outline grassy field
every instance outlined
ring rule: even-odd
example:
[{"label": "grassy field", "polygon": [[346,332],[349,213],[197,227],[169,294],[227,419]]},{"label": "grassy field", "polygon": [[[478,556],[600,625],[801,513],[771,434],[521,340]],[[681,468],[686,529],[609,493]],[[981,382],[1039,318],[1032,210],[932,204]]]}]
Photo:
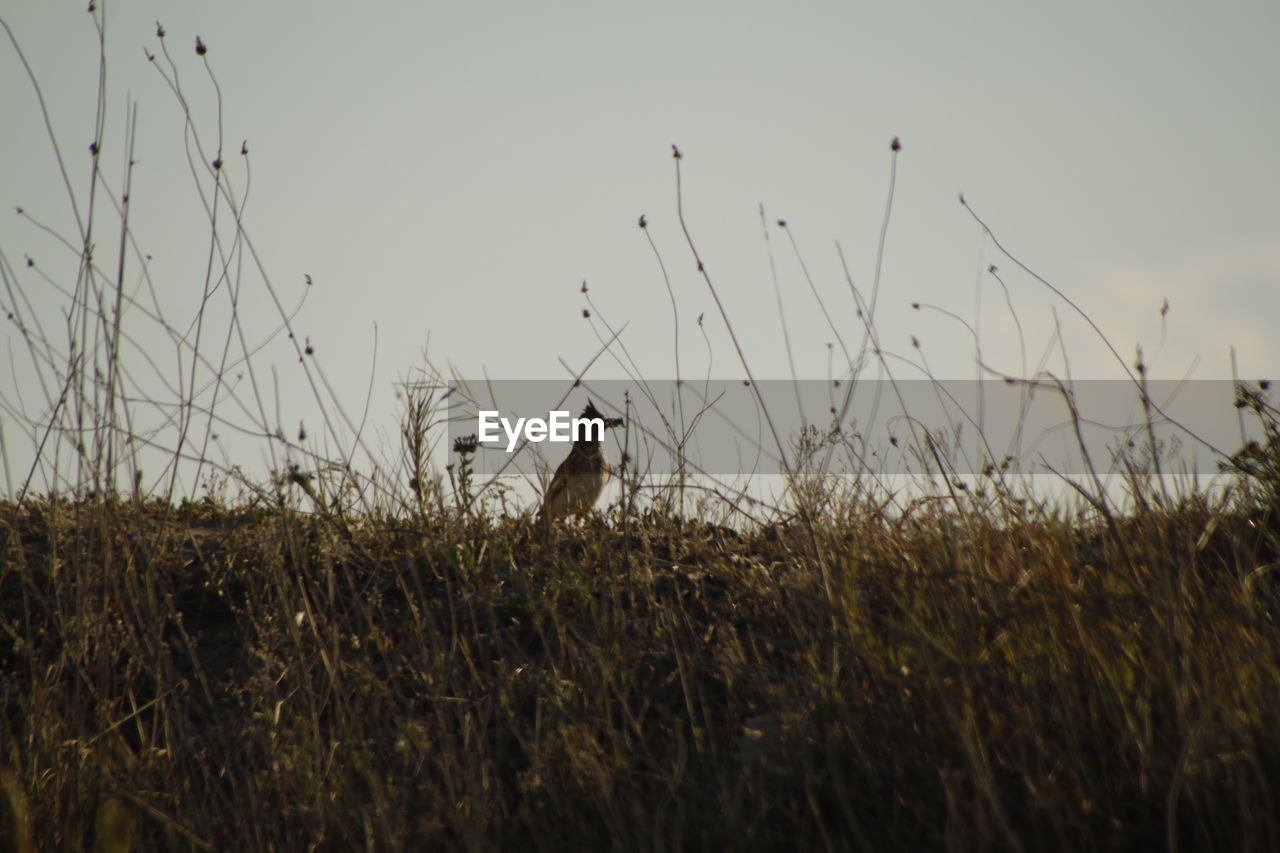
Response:
[{"label": "grassy field", "polygon": [[1280,841],[1276,798],[1280,781],[1279,480],[1241,477],[1246,487],[1226,504],[1195,496],[1105,519],[997,496],[985,507],[923,499],[893,520],[870,504],[833,497],[823,512],[741,531],[654,514],[543,532],[527,518],[479,519],[451,512],[412,520],[306,515],[291,510],[195,504],[35,501],[0,506],[0,779],[4,788],[3,833],[12,849],[236,848],[807,849],[1274,849]]}]

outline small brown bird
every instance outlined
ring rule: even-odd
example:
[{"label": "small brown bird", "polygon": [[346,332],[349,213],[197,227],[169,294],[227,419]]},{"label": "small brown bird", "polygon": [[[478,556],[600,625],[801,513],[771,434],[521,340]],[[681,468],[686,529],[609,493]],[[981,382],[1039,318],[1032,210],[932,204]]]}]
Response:
[{"label": "small brown bird", "polygon": [[[539,516],[539,523],[549,523],[568,516],[585,516],[594,507],[610,477],[610,465],[601,441],[594,430],[587,430],[581,439],[574,442],[567,457],[557,469],[551,482],[545,492]],[[581,417],[585,419],[601,418],[606,428],[621,426],[622,419],[606,418],[589,399]]]}]

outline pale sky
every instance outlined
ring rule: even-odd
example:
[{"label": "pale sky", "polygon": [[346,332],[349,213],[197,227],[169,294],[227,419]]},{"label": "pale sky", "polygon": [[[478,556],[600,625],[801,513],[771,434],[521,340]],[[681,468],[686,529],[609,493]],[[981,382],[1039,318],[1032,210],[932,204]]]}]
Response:
[{"label": "pale sky", "polygon": [[[890,173],[890,139],[902,139],[877,315],[882,345],[948,379],[977,376],[972,337],[955,319],[909,305],[928,302],[980,326],[984,358],[999,370],[1021,373],[1018,339],[998,283],[984,272],[997,264],[1023,326],[1032,370],[1052,337],[1055,307],[1076,378],[1121,376],[1109,353],[1063,303],[1001,255],[957,201],[960,191],[1006,247],[1089,312],[1128,361],[1141,343],[1159,377],[1229,377],[1232,345],[1244,376],[1280,375],[1280,107],[1280,5],[1273,2],[897,3],[286,3],[133,0],[106,4],[108,128],[101,161],[114,188],[120,185],[126,95],[140,104],[131,217],[172,323],[190,321],[202,289],[210,233],[184,153],[182,112],[143,50],[156,51],[159,19],[205,145],[216,147],[218,115],[211,84],[193,48],[199,34],[222,92],[225,173],[243,192],[245,139],[253,176],[243,222],[282,301],[292,306],[313,278],[295,329],[311,341],[327,378],[357,419],[369,395],[371,427],[395,439],[395,383],[428,357],[439,366],[506,379],[561,377],[593,356],[600,342],[583,314],[582,284],[648,376],[673,377],[672,309],[657,260],[636,220],[644,213],[677,295],[683,372],[707,373],[707,346],[693,321],[703,313],[716,377],[742,374],[677,222],[672,143],[681,146],[686,221],[758,378],[790,376],[771,270],[771,247],[798,374],[826,377],[831,334],[777,219],[786,219],[836,326],[852,349],[862,338],[835,247],[840,242],[856,287],[869,295]],[[65,301],[27,273],[24,255],[70,288],[76,261],[11,209],[17,205],[68,237],[75,226],[30,84],[7,38],[0,45],[0,250],[54,330]],[[97,37],[84,3],[19,3],[3,12],[42,87],[83,210],[97,75]],[[286,431],[296,429],[289,389],[299,383],[291,350],[277,345],[259,357],[279,369]],[[274,308],[247,268],[240,312],[270,329]],[[5,360],[26,358],[12,325],[4,327]],[[622,370],[606,356],[590,375],[620,378]],[[11,401],[24,380],[17,369],[0,386]],[[766,244],[758,205],[771,223]]]}]

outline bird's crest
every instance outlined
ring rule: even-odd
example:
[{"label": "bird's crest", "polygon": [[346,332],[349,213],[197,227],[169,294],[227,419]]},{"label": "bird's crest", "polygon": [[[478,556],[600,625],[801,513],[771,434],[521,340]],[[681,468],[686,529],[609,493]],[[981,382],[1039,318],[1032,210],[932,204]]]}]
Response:
[{"label": "bird's crest", "polygon": [[608,417],[598,410],[589,398],[587,404],[583,411],[581,417],[587,419],[593,419],[598,418],[602,420],[606,428],[621,427],[624,423],[623,419]]}]

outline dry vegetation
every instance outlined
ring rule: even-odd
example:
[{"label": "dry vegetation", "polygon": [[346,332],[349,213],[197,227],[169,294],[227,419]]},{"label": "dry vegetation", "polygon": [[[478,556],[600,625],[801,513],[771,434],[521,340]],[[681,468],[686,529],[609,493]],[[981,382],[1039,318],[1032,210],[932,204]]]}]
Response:
[{"label": "dry vegetation", "polygon": [[[32,317],[19,275],[5,261],[6,311],[39,370],[46,407],[26,424],[37,453],[29,475],[0,506],[0,847],[7,849],[1010,849],[1278,849],[1280,835],[1280,414],[1261,390],[1238,386],[1238,404],[1265,436],[1226,461],[1232,488],[1168,493],[1152,475],[1161,457],[1153,437],[1146,463],[1129,463],[1125,499],[1077,485],[1079,501],[1051,503],[1010,483],[998,470],[898,502],[854,479],[795,472],[782,507],[752,506],[754,521],[725,527],[725,505],[701,516],[631,480],[609,513],[545,532],[525,510],[479,496],[463,451],[444,479],[430,468],[432,399],[407,388],[401,461],[363,476],[351,451],[325,460],[300,433],[295,442],[269,413],[238,312],[251,287],[238,271],[252,266],[220,140],[205,150],[160,30],[154,60],[183,107],[194,179],[207,200],[216,258],[195,323],[174,322],[140,304],[124,272],[137,258],[126,205],[115,205],[120,264],[93,257],[90,226],[65,244],[81,262],[70,296],[66,342],[47,337]],[[278,468],[261,482],[236,469],[218,471],[243,497],[181,498],[179,467],[219,470],[207,457],[215,410],[235,404]],[[162,328],[178,351],[169,400],[136,379],[127,314]],[[327,386],[283,309],[278,318],[313,389]],[[135,450],[140,443],[171,458],[158,480],[144,483]],[[326,440],[339,445],[346,416],[317,390]],[[202,326],[212,295],[231,295],[227,327]],[[142,429],[141,415],[154,409],[178,434]],[[860,357],[876,352],[871,295]]]},{"label": "dry vegetation", "polygon": [[[698,848],[1041,849],[1273,849],[1280,841],[1275,795],[1280,764],[1280,589],[1275,572],[1280,536],[1275,481],[1226,507],[1195,499],[1104,523],[1010,501],[984,513],[927,501],[893,521],[863,504],[843,504],[810,526],[795,521],[742,532],[652,514],[625,525],[597,522],[543,539],[529,518],[344,519],[216,506],[39,501],[3,506],[0,653],[5,830],[18,849],[104,846],[245,848]],[[834,601],[824,594],[821,563],[835,580]]]}]

